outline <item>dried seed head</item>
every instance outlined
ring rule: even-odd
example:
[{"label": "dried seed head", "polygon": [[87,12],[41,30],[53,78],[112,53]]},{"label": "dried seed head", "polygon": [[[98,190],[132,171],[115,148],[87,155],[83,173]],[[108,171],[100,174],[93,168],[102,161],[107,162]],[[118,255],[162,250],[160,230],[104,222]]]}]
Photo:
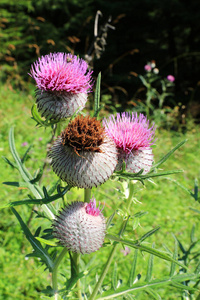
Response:
[{"label": "dried seed head", "polygon": [[96,208],[96,204],[95,199],[91,199],[90,203],[78,202],[74,202],[64,208],[56,218],[53,223],[53,233],[54,237],[58,239],[62,245],[66,247],[70,251],[78,253],[87,254],[97,251],[102,245],[104,240],[106,227],[105,219],[103,215],[100,210]]},{"label": "dried seed head", "polygon": [[101,127],[101,123],[95,118],[79,116],[73,120],[66,129],[61,135],[63,141],[63,145],[70,146],[73,148],[75,152],[85,151],[98,152],[102,152],[100,146],[102,145],[105,133],[103,128]]},{"label": "dried seed head", "polygon": [[73,186],[76,186],[82,188],[92,188],[93,186],[97,186],[105,182],[112,174],[117,164],[117,152],[115,144],[111,138],[109,138],[105,132],[104,128],[101,127],[101,123],[94,118],[88,117],[78,117],[75,118],[61,134],[54,143],[49,153],[49,157],[51,158],[51,165],[55,173],[64,181]]}]

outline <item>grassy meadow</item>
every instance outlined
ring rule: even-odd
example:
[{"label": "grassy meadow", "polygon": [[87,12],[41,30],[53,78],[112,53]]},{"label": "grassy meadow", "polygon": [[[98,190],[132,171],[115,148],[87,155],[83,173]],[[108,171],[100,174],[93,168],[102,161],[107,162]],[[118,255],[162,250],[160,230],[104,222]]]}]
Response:
[{"label": "grassy meadow", "polygon": [[[156,137],[157,141],[153,149],[156,162],[177,144],[183,140],[187,139],[186,143],[173,154],[162,166],[162,170],[173,170],[182,169],[183,173],[160,178],[145,182],[145,188],[139,181],[135,185],[135,196],[139,202],[132,203],[132,213],[143,211],[149,212],[140,219],[140,226],[133,231],[133,220],[128,224],[127,235],[136,239],[155,227],[160,226],[160,230],[145,241],[150,245],[154,242],[157,249],[165,249],[165,244],[172,252],[174,248],[174,234],[187,250],[189,246],[191,231],[194,224],[197,239],[198,239],[200,214],[190,208],[200,210],[200,205],[179,185],[182,185],[193,192],[195,178],[200,179],[200,127],[189,122],[188,129],[184,134],[178,131],[168,131],[157,128]],[[52,282],[48,273],[37,259],[26,259],[25,255],[31,252],[31,247],[24,235],[17,220],[9,208],[1,208],[0,213],[0,278],[0,300],[24,300],[39,299],[39,292]],[[45,163],[47,145],[50,139],[51,129],[37,128],[31,117],[31,108],[34,101],[34,88],[30,87],[30,93],[11,90],[4,86],[0,86],[0,93],[1,98],[0,117],[1,136],[0,141],[1,156],[5,156],[12,161],[11,153],[9,152],[8,135],[10,127],[14,125],[16,146],[21,157],[30,145],[31,147],[26,165],[32,173]],[[1,184],[5,181],[20,181],[19,174],[1,159],[0,163],[2,172],[0,173],[1,181],[0,189],[1,207],[9,202],[26,198],[27,191],[22,188],[11,187]],[[106,217],[110,216],[114,209],[122,206],[119,183],[110,180],[92,191],[97,201],[105,202],[104,212]],[[42,229],[51,227],[50,222],[36,218],[31,206],[20,206],[16,208],[33,234],[41,224]],[[96,268],[91,273],[87,282],[83,280],[82,284],[89,285],[100,268],[99,262],[104,263],[109,252],[109,248],[105,247],[95,253],[84,257],[81,263],[83,268],[90,259],[94,258],[93,264]],[[133,250],[125,257],[118,246],[118,278],[126,279],[127,270],[131,267],[126,263],[132,260],[134,252]],[[166,261],[156,258],[154,267],[153,278],[160,278],[169,273],[169,265]],[[175,288],[168,287],[164,289],[157,289],[163,299],[179,299],[180,291]],[[139,263],[136,271],[145,277],[148,261],[148,255],[144,253],[139,256]],[[47,165],[43,184],[51,186],[58,179]],[[67,200],[82,200],[83,191],[73,188],[67,195]],[[61,273],[70,274],[68,257],[66,257],[64,266],[61,267]],[[140,293],[135,299],[144,299],[144,293]],[[113,232],[117,224],[115,217],[113,223]],[[60,280],[65,281],[61,275]],[[148,299],[152,299],[150,294]],[[200,247],[194,250],[200,250]]]}]

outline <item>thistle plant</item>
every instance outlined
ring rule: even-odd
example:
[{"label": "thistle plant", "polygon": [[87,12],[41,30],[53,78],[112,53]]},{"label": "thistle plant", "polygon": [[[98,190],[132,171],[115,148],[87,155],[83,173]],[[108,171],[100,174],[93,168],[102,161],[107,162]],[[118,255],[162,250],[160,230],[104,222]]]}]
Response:
[{"label": "thistle plant", "polygon": [[[192,283],[200,279],[199,272],[187,272],[188,266],[178,260],[176,241],[174,252],[157,250],[156,245],[148,246],[145,241],[160,228],[154,228],[136,239],[132,231],[126,229],[134,219],[134,231],[138,227],[140,219],[145,216],[144,212],[137,211],[136,184],[144,185],[147,180],[152,181],[159,177],[183,172],[181,170],[161,171],[160,167],[185,141],[181,142],[156,163],[153,154],[153,147],[155,143],[156,129],[154,124],[150,125],[146,115],[126,112],[100,118],[100,87],[101,75],[98,76],[94,96],[94,111],[81,113],[87,100],[87,93],[91,91],[93,80],[85,62],[78,57],[63,53],[53,53],[39,59],[31,68],[30,75],[35,79],[37,88],[36,95],[36,104],[32,109],[33,118],[40,127],[52,127],[52,143],[48,153],[50,172],[55,172],[58,178],[57,182],[48,187],[43,186],[44,170],[45,166],[33,175],[25,166],[27,151],[21,160],[15,146],[14,129],[10,128],[9,143],[14,162],[5,158],[6,162],[20,173],[22,179],[18,182],[3,182],[7,185],[25,187],[30,191],[28,198],[8,203],[7,206],[11,208],[33,250],[27,257],[39,258],[45,269],[51,273],[51,281],[43,292],[45,299],[110,299],[120,297],[124,299],[131,299],[139,292],[151,294],[156,299],[160,299],[155,287],[170,285],[176,286],[185,292],[196,291],[196,286]],[[22,205],[26,205],[34,207],[33,213],[47,224],[42,235],[40,226],[33,234],[23,220],[21,214],[13,207]],[[107,197],[102,204],[97,202],[98,191],[107,180],[109,188],[117,193],[114,199],[114,209],[111,215],[107,216]],[[113,260],[117,261],[117,254],[125,249],[128,257],[127,270],[127,280],[117,280],[117,262],[112,270]],[[153,279],[152,274],[154,256],[171,264],[169,277]],[[136,273],[136,269],[139,252],[150,254],[146,277],[141,279],[141,275]],[[70,194],[78,188],[84,191],[84,196],[82,200],[70,201]],[[65,273],[66,267],[61,268],[65,258],[68,262],[70,272]],[[99,255],[97,260],[90,260],[90,255],[95,252]],[[134,252],[134,256],[129,259],[128,254],[131,248]],[[100,259],[102,252],[107,255],[104,260]],[[60,272],[65,280],[60,280]],[[184,270],[180,276],[179,270]],[[189,280],[191,284],[186,285]]]},{"label": "thistle plant", "polygon": [[156,65],[156,61],[150,61],[144,66],[145,74],[143,75],[138,75],[138,76],[142,83],[145,88],[145,104],[144,111],[149,119],[151,115],[160,125],[166,118],[166,114],[171,111],[168,104],[165,108],[166,101],[173,101],[174,91],[174,87],[175,77],[170,74],[165,77],[161,76],[160,71]]}]

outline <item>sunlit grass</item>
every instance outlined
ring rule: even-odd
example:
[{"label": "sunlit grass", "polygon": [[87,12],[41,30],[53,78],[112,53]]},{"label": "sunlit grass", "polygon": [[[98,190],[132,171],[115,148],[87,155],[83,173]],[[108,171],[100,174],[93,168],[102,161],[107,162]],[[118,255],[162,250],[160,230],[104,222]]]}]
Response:
[{"label": "sunlit grass", "polygon": [[[132,230],[133,221],[130,221],[126,235],[130,238],[136,239],[155,227],[160,226],[160,230],[146,241],[150,245],[155,242],[155,248],[164,250],[163,243],[173,252],[174,240],[173,233],[187,247],[190,243],[190,232],[194,223],[196,227],[198,233],[200,215],[189,209],[192,207],[200,210],[199,204],[174,181],[176,181],[192,191],[194,187],[194,178],[200,178],[200,132],[198,126],[193,126],[193,129],[184,134],[177,132],[162,131],[157,130],[157,142],[153,149],[156,162],[165,154],[181,141],[187,139],[188,141],[169,158],[162,166],[162,170],[169,170],[184,169],[183,173],[172,175],[167,178],[154,179],[154,182],[145,182],[145,188],[138,181],[135,185],[135,196],[139,202],[132,205],[132,214],[141,211],[149,212],[140,220],[140,225],[136,230]],[[3,275],[0,285],[1,294],[0,299],[37,299],[39,291],[49,285],[51,280],[48,274],[36,259],[25,260],[25,255],[33,251],[24,236],[17,221],[9,209],[2,209],[0,213],[1,219],[0,223],[1,229],[0,237],[1,241],[0,252],[0,269]],[[4,86],[1,89],[1,108],[0,112],[1,140],[0,150],[2,155],[12,160],[8,144],[8,134],[10,126],[15,126],[15,133],[16,147],[21,157],[31,144],[32,146],[26,164],[31,173],[43,165],[46,158],[47,143],[51,136],[51,129],[36,128],[35,123],[31,118],[30,112],[33,101],[34,90],[31,88],[31,96],[25,93],[11,91]],[[102,186],[92,190],[96,200],[105,203],[104,213],[108,218],[115,209],[122,206],[122,198],[119,191],[120,183],[109,181]],[[26,207],[21,206],[17,208],[23,219],[29,226],[33,234],[41,223],[43,229],[52,224],[36,219],[31,206]],[[11,201],[20,200],[26,197],[27,191],[22,189],[1,185],[0,189],[1,195],[1,206]],[[134,252],[133,249],[126,258],[119,250],[123,248],[119,244],[117,255],[119,278],[126,278]],[[101,267],[105,262],[110,249],[105,247],[93,254],[82,259],[86,262],[96,256],[95,262],[96,267],[90,276],[89,282],[93,280],[96,271],[100,271]],[[1,182],[8,181],[16,181],[20,179],[17,171],[8,166],[1,159]],[[169,264],[156,258],[153,277],[160,278],[169,272]],[[83,199],[83,190],[74,188],[66,195],[69,201]],[[137,271],[145,275],[149,255],[140,256]],[[57,179],[48,166],[45,174],[44,183],[51,186]],[[113,220],[112,232],[116,232],[121,217],[117,214]],[[178,292],[168,298],[169,290],[162,292],[166,299],[177,299]],[[61,271],[69,273],[69,264],[66,257],[65,266],[61,267]],[[60,275],[60,280],[65,280]]]}]

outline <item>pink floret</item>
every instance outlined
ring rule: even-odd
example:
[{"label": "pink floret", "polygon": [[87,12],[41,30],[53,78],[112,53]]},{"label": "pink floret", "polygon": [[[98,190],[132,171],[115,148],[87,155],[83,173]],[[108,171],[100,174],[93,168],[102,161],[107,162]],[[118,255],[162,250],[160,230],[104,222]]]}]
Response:
[{"label": "pink floret", "polygon": [[125,153],[129,153],[133,150],[145,149],[145,148],[150,146],[155,143],[153,141],[155,133],[155,126],[149,127],[149,122],[143,114],[139,114],[139,116],[135,113],[130,114],[129,112],[123,112],[122,114],[118,113],[116,118],[112,114],[108,120],[106,119],[103,120],[103,124],[105,127],[107,133],[114,141],[118,149],[122,149]]},{"label": "pink floret", "polygon": [[90,203],[87,203],[86,208],[85,206],[86,212],[86,213],[94,216],[99,216],[100,212],[101,212],[99,208],[96,207],[96,202],[95,198],[92,198],[90,201]]},{"label": "pink floret", "polygon": [[38,89],[48,91],[56,91],[60,92],[64,91],[74,93],[86,93],[90,92],[93,84],[91,76],[92,70],[87,72],[88,64],[82,59],[74,55],[59,52],[57,53],[51,53],[40,58],[31,66],[30,76],[35,79]]}]

